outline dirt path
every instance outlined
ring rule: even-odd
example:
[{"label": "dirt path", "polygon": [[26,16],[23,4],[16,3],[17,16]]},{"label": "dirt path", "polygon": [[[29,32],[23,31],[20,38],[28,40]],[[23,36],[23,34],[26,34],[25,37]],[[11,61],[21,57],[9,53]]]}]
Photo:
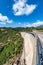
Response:
[{"label": "dirt path", "polygon": [[36,51],[35,46],[36,48],[35,41],[34,37],[30,34],[23,32],[21,32],[21,34],[24,40],[24,44],[23,53],[21,57],[21,63],[24,65],[24,61],[23,63],[25,57],[25,61],[26,65],[36,65]]}]

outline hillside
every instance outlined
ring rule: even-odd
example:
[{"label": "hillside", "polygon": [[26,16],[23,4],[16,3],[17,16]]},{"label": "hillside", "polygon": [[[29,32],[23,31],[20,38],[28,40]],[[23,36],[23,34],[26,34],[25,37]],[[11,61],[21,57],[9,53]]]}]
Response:
[{"label": "hillside", "polygon": [[4,65],[3,64],[7,62],[5,61],[8,61],[11,57],[12,59],[15,55],[16,58],[20,56],[20,54],[22,51],[23,40],[20,33],[11,28],[0,28],[0,65]]}]

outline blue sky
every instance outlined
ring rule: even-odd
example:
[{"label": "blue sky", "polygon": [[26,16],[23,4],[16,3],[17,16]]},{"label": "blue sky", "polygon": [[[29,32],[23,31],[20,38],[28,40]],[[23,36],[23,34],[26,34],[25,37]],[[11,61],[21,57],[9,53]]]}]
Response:
[{"label": "blue sky", "polygon": [[35,27],[41,25],[43,25],[43,0],[0,0],[0,27],[29,27],[34,26]]}]

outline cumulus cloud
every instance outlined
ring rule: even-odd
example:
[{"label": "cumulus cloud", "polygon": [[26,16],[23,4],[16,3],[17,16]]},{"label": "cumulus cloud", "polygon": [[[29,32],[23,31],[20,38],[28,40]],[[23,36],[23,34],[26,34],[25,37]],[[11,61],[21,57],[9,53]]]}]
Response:
[{"label": "cumulus cloud", "polygon": [[18,16],[19,15],[28,15],[32,13],[36,8],[36,7],[35,3],[33,6],[33,4],[29,5],[25,2],[27,2],[27,0],[14,0],[15,2],[15,4],[13,4],[13,9],[14,15]]},{"label": "cumulus cloud", "polygon": [[10,20],[9,19],[7,16],[3,16],[0,12],[0,24],[12,23],[14,21]]},{"label": "cumulus cloud", "polygon": [[42,25],[43,25],[43,21],[37,20],[35,23],[31,24],[27,24],[24,26],[29,27],[33,27],[31,26],[36,27]]}]

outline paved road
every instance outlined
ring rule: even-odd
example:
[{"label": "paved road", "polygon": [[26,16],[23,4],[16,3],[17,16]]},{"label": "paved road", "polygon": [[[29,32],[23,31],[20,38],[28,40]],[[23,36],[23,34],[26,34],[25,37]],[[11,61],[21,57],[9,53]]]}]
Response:
[{"label": "paved road", "polygon": [[42,41],[41,42],[40,37],[37,36],[39,36],[37,32],[36,34],[32,32],[31,34],[35,37],[36,37],[36,65],[43,65],[43,46],[42,45],[43,43],[41,43]]},{"label": "paved road", "polygon": [[[42,45],[40,40],[38,36],[36,35],[33,34],[35,33],[29,33],[31,34],[26,33],[22,33],[22,37],[24,38],[24,42],[25,52],[24,54],[26,55],[23,55],[22,60],[24,56],[26,60],[26,65],[39,65],[43,65],[43,57],[42,59],[43,55],[42,50]],[[34,41],[33,38],[34,35],[34,39],[36,36],[36,45],[33,46],[32,43],[33,45],[32,41]],[[36,60],[35,62],[34,59],[35,61],[35,56],[36,56]],[[33,36],[31,36],[32,34]],[[30,51],[31,49],[31,53]],[[36,62],[36,64],[34,63]],[[31,40],[31,41],[30,42],[30,40]],[[34,43],[35,45],[35,42]],[[33,47],[34,47],[34,48],[33,49]],[[34,50],[35,49],[37,50]],[[35,54],[36,54],[37,55],[35,55]],[[32,60],[32,58],[33,58],[33,59]],[[33,60],[33,63],[32,62]]]},{"label": "paved road", "polygon": [[37,50],[36,55],[37,53],[36,61],[36,65],[43,65],[43,61],[42,56],[43,55],[42,52],[42,47],[41,42],[38,36],[37,37]]}]

